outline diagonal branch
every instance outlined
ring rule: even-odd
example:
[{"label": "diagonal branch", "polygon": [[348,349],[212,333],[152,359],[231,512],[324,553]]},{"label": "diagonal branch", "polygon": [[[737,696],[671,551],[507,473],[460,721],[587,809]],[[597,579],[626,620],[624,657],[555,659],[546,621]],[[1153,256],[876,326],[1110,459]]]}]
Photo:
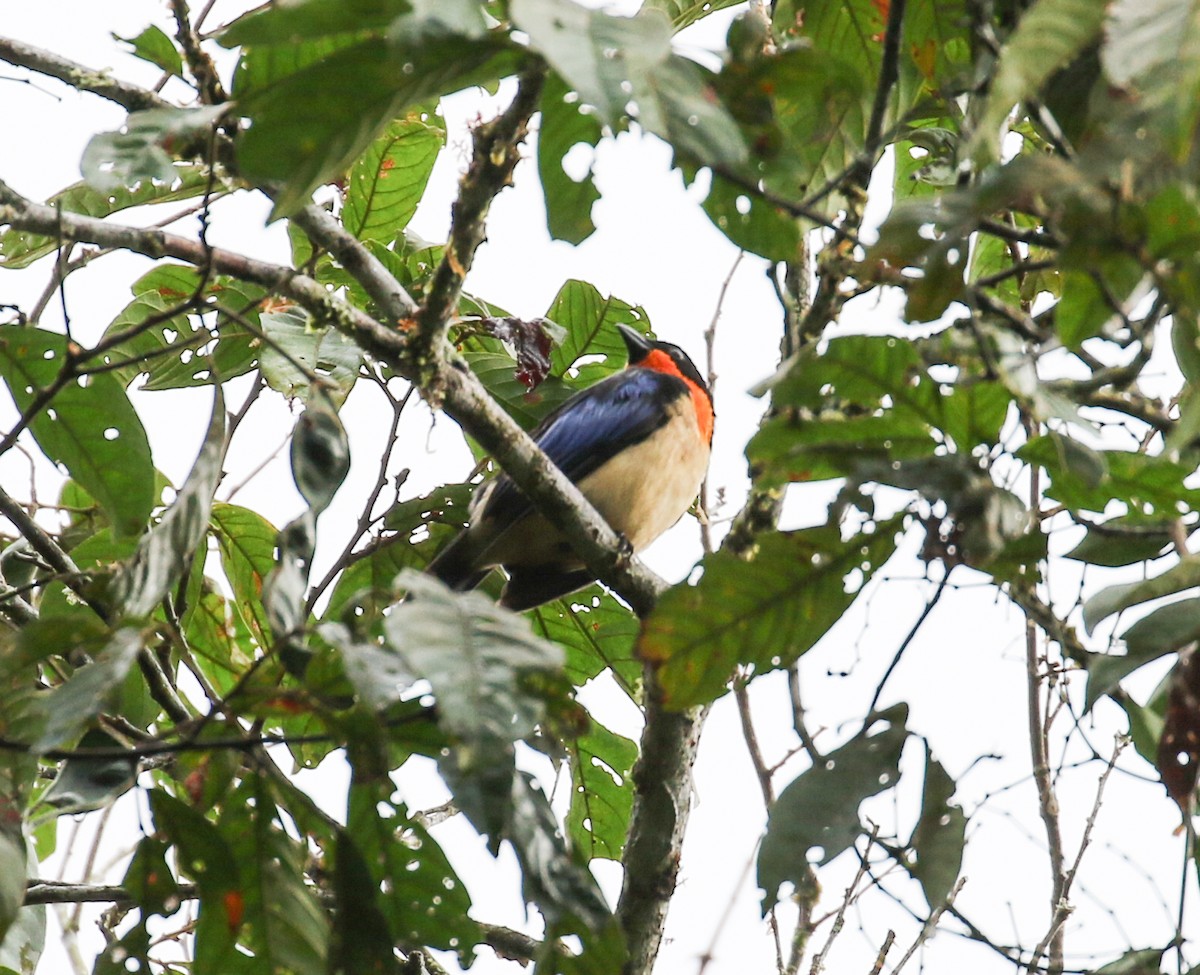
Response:
[{"label": "diagonal branch", "polygon": [[[414,363],[406,336],[371,317],[299,271],[155,229],[143,229],[65,212],[27,200],[0,181],[0,224],[59,238],[124,249],[156,258],[170,257],[259,285],[293,300],[306,309],[320,326],[333,326],[356,341],[360,348],[441,399],[447,413],[489,452],[554,525],[562,530],[590,571],[625,598],[640,616],[648,612],[667,585],[640,563],[623,553],[619,538],[583,496],[491,396],[461,360],[452,357],[445,343],[429,358]],[[325,246],[328,227],[313,219],[314,239]],[[393,281],[394,301],[403,301],[407,294]],[[342,240],[342,248],[362,247]]]},{"label": "diagonal branch", "polygon": [[476,126],[472,136],[473,150],[470,166],[460,181],[458,197],[451,206],[452,223],[443,259],[435,272],[426,301],[418,316],[419,340],[427,349],[442,340],[456,310],[465,280],[477,249],[485,238],[487,217],[492,202],[505,186],[511,185],[514,170],[520,159],[519,147],[525,136],[529,122],[538,106],[547,71],[545,64],[539,61],[519,77],[516,95],[506,110],[493,120]]},{"label": "diagonal branch", "polygon": [[0,60],[59,80],[78,90],[92,93],[121,105],[131,112],[145,109],[174,107],[171,103],[149,90],[114,78],[105,71],[92,70],[49,51],[8,38],[0,37]]}]

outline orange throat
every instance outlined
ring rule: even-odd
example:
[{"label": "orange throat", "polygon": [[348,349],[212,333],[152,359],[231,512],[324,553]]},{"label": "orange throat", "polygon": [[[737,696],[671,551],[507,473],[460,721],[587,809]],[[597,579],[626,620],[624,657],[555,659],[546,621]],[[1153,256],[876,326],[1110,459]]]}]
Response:
[{"label": "orange throat", "polygon": [[667,353],[659,349],[654,349],[637,365],[680,378],[689,390],[696,417],[699,432],[705,444],[711,444],[713,431],[714,415],[711,399],[707,392],[692,380],[682,374],[675,362]]}]

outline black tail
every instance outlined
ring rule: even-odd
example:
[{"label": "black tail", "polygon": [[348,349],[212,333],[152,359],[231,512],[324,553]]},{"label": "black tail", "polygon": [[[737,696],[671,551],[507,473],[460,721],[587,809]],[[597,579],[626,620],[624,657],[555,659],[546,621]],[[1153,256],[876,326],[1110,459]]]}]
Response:
[{"label": "black tail", "polygon": [[475,563],[475,555],[468,532],[463,531],[441,550],[428,565],[426,570],[455,591],[465,591],[475,589],[491,571],[490,566],[479,570]]},{"label": "black tail", "polygon": [[595,578],[587,569],[565,570],[559,565],[551,564],[508,569],[509,577],[500,601],[501,605],[516,611],[523,611],[569,594],[593,582]]}]

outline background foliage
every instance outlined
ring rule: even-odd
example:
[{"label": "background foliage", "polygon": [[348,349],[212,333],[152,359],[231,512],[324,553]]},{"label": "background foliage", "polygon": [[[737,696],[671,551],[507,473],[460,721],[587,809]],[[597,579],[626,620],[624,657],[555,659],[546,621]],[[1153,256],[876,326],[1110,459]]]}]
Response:
[{"label": "background foliage", "polygon": [[[40,205],[0,182],[0,269],[50,271],[50,286],[36,308],[4,304],[0,376],[14,403],[0,449],[38,452],[61,472],[56,503],[0,488],[6,535],[0,562],[0,970],[32,972],[42,947],[45,902],[111,901],[95,972],[192,964],[193,972],[382,972],[471,963],[480,944],[549,972],[651,971],[686,834],[695,740],[711,702],[734,693],[769,817],[755,865],[782,972],[819,971],[849,909],[893,898],[914,915],[914,951],[943,923],[1008,970],[1151,972],[1200,962],[1189,942],[1151,941],[1129,916],[1125,950],[1069,933],[1079,871],[1110,775],[1160,779],[1189,827],[1200,764],[1196,529],[1200,282],[1196,131],[1200,115],[1200,23],[1190,0],[787,0],[753,4],[656,2],[627,17],[565,0],[310,0],[254,10],[220,25],[172,0],[172,35],[154,25],[124,43],[171,82],[172,99],[4,38],[0,60],[122,105],[129,117],[83,150],[82,180]],[[647,309],[568,279],[541,318],[523,320],[474,291],[469,272],[494,198],[516,179],[540,181],[549,235],[575,245],[598,233],[592,150],[629,130],[662,140],[712,225],[767,270],[783,323],[759,428],[746,446],[750,494],[729,525],[710,528],[701,565],[674,588],[621,560],[575,499],[547,480],[521,433],[573,392],[624,365],[616,323],[651,332]],[[959,783],[985,750],[957,768],[887,685],[929,615],[973,586],[1013,605],[1024,622],[1030,801],[1038,815],[1040,928],[1014,938],[995,902],[980,917],[958,901],[966,840],[990,796],[969,801]],[[517,617],[481,593],[452,595],[418,571],[464,518],[471,483],[407,492],[394,453],[403,412],[421,396],[462,425],[485,477],[501,464],[562,523],[605,585]],[[871,696],[820,729],[806,723],[798,662],[914,552],[932,593],[914,623],[893,629]],[[487,923],[441,845],[435,815],[409,808],[390,775],[425,758],[490,851],[510,850],[544,929],[537,940]],[[37,866],[54,852],[54,816],[105,806],[137,784],[147,811],[120,889],[45,884]],[[222,475],[248,410],[272,397],[294,404],[289,463],[305,507],[293,520],[231,502]],[[475,123],[446,241],[424,241],[409,228],[448,136],[439,100],[475,86],[498,92],[507,108]],[[352,442],[338,414],[354,388],[369,388],[391,426],[374,487],[351,534],[332,538],[321,520],[348,472]],[[41,322],[75,270],[113,250],[154,258],[112,323]],[[190,475],[171,484],[130,389],[203,391],[210,420]],[[210,242],[214,206],[265,198],[288,231],[289,267]],[[774,671],[788,672],[791,764],[766,764],[747,688]],[[641,748],[581,704],[581,688],[603,674],[644,716]],[[344,756],[350,776],[336,813],[284,769],[278,745],[304,770]],[[694,57],[677,33],[718,15],[730,25],[719,57]],[[894,329],[848,329],[850,307],[893,301],[902,312]],[[571,797],[556,806],[528,767],[530,748],[563,772]],[[793,528],[786,503],[819,483],[829,503]],[[1084,769],[1093,804],[1059,803],[1066,772]],[[897,971],[913,955],[888,932],[875,971]],[[607,859],[624,868],[615,904],[596,881]],[[1091,737],[1117,716],[1132,748]],[[828,879],[837,863],[852,865],[845,898]],[[124,223],[136,207],[170,232]]]}]

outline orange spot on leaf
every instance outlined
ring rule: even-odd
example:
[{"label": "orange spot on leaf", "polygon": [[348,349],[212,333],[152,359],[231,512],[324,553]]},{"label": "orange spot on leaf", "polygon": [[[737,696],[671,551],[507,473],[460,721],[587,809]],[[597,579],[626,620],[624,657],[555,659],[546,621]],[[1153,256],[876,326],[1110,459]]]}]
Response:
[{"label": "orange spot on leaf", "polygon": [[222,901],[230,931],[238,930],[242,923],[244,912],[244,898],[240,891],[233,890],[224,893]]}]

